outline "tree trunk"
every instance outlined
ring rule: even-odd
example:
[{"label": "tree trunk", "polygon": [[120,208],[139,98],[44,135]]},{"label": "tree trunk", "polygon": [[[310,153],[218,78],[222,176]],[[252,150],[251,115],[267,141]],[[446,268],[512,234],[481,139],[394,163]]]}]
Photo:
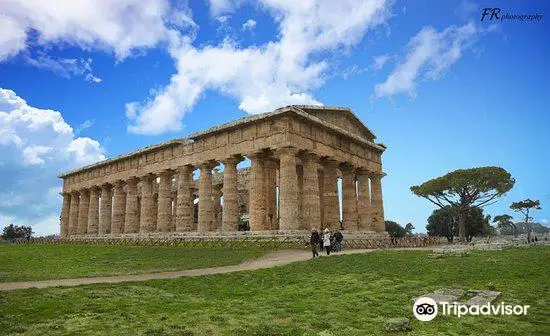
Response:
[{"label": "tree trunk", "polygon": [[459,237],[459,241],[464,242],[466,239],[466,231],[465,214],[463,210],[461,209],[459,209],[458,219]]}]

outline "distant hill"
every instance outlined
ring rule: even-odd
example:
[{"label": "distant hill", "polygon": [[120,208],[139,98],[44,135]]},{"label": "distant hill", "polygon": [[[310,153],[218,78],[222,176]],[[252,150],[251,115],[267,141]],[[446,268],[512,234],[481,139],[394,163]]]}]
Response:
[{"label": "distant hill", "polygon": [[[550,232],[550,228],[539,223],[533,223],[517,222],[516,225],[518,230],[518,234],[526,234],[530,231],[533,233],[538,234],[542,234]],[[514,230],[510,227],[506,227],[500,229],[501,234],[508,235],[512,235]]]}]

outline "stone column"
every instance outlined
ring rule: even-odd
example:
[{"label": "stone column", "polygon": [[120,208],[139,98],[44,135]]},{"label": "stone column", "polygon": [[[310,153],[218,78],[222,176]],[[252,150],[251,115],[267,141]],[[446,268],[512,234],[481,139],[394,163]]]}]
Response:
[{"label": "stone column", "polygon": [[71,197],[70,193],[61,193],[61,194],[63,198],[62,208],[60,222],[60,233],[61,237],[67,237],[69,233],[69,225],[70,211]]},{"label": "stone column", "polygon": [[249,215],[250,231],[261,231],[266,229],[266,206],[264,182],[265,182],[264,173],[264,161],[265,157],[263,153],[255,153],[247,155],[251,162],[251,178],[249,188],[250,204]]},{"label": "stone column", "polygon": [[76,235],[78,231],[77,228],[78,228],[78,224],[79,202],[79,198],[80,196],[78,191],[72,191],[71,194],[71,199],[69,215],[69,235]]},{"label": "stone column", "polygon": [[321,228],[323,226],[325,222],[324,217],[324,211],[325,207],[324,202],[324,171],[320,169],[318,171],[318,184],[319,188],[320,208],[320,224]]},{"label": "stone column", "polygon": [[99,189],[96,185],[90,189],[89,211],[88,211],[87,234],[94,234],[94,235],[98,234],[99,222]]},{"label": "stone column", "polygon": [[341,165],[340,170],[342,174],[342,225],[344,230],[351,231],[357,231],[357,201],[356,197],[355,174],[355,169],[348,165]]},{"label": "stone column", "polygon": [[358,169],[356,173],[357,177],[358,194],[357,201],[358,225],[358,230],[363,231],[373,231],[372,223],[369,212],[370,204],[370,191],[368,175],[368,171],[364,169]]},{"label": "stone column", "polygon": [[193,231],[193,222],[194,220],[192,192],[193,184],[193,173],[194,167],[190,165],[187,165],[178,167],[178,173],[177,182],[178,188],[177,192],[176,225],[176,232]]},{"label": "stone column", "polygon": [[139,232],[138,209],[138,200],[137,185],[139,181],[136,177],[132,177],[126,180],[127,191],[126,194],[125,222],[124,225],[124,233],[135,233]]},{"label": "stone column", "polygon": [[280,162],[279,208],[280,206],[279,230],[294,230],[299,227],[298,218],[298,181],[296,169],[296,154],[299,149],[292,147],[284,147],[277,150]]},{"label": "stone column", "polygon": [[158,198],[157,225],[157,231],[162,232],[169,232],[171,223],[171,215],[172,207],[170,194],[171,182],[172,177],[173,173],[171,170],[164,170],[159,173],[160,181],[159,180]]},{"label": "stone column", "polygon": [[302,219],[304,223],[303,229],[309,229],[313,228],[317,229],[321,229],[321,222],[319,188],[319,179],[318,175],[319,163],[319,157],[312,153],[306,153],[303,158],[304,165],[303,166],[303,191],[302,195],[303,199],[302,206]]},{"label": "stone column", "polygon": [[90,197],[89,190],[83,189],[80,193],[80,199],[78,217],[78,223],[77,234],[81,235],[85,235],[87,231],[88,219],[89,203]]},{"label": "stone column", "polygon": [[385,175],[384,173],[377,172],[373,172],[370,174],[371,186],[371,212],[372,226],[376,232],[384,232],[385,230],[384,216],[383,203],[382,191],[381,180]]},{"label": "stone column", "polygon": [[222,162],[224,166],[223,177],[223,199],[224,197],[222,220],[222,231],[237,231],[238,225],[239,214],[237,190],[237,165],[243,158],[239,156],[237,157],[231,157],[224,160]]},{"label": "stone column", "polygon": [[298,192],[297,205],[298,209],[297,214],[298,229],[305,230],[311,229],[307,227],[308,224],[304,222],[303,217],[303,187],[304,169],[303,164],[299,164],[296,166],[297,176],[297,184]]},{"label": "stone column", "polygon": [[340,229],[340,207],[338,195],[338,174],[337,170],[338,164],[335,160],[328,159],[323,161],[324,173],[323,190],[324,188],[324,214],[323,229],[328,228],[334,231]]},{"label": "stone column", "polygon": [[139,231],[144,233],[156,231],[155,223],[153,217],[154,211],[153,192],[153,188],[152,184],[155,177],[151,173],[140,178],[141,184],[141,199],[140,218]]},{"label": "stone column", "polygon": [[264,161],[264,178],[266,206],[266,230],[278,230],[277,215],[277,202],[276,198],[277,176],[277,162],[272,159],[268,159]]},{"label": "stone column", "polygon": [[111,229],[111,234],[119,234],[123,233],[125,217],[126,199],[126,195],[124,191],[124,181],[120,180],[114,181],[114,186],[113,211],[113,215]]},{"label": "stone column", "polygon": [[99,234],[107,234],[111,232],[111,227],[112,205],[112,195],[111,190],[112,186],[109,184],[102,184],[101,187],[101,202],[100,211],[99,230]]},{"label": "stone column", "polygon": [[213,217],[213,210],[212,187],[212,169],[215,164],[211,161],[200,164],[199,198],[198,220],[197,231],[202,232],[212,231]]},{"label": "stone column", "polygon": [[222,195],[222,186],[220,185],[216,185],[214,186],[213,187],[213,231],[221,231],[222,211],[221,197]]}]

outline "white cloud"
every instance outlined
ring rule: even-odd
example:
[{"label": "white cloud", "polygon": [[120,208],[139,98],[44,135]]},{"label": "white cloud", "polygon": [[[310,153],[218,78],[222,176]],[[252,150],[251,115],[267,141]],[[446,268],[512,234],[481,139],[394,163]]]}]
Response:
[{"label": "white cloud", "polygon": [[471,47],[480,31],[474,24],[470,23],[462,26],[451,26],[440,32],[431,27],[425,27],[410,40],[407,46],[408,53],[402,61],[398,63],[385,81],[376,85],[375,90],[374,98],[388,97],[405,93],[412,97],[416,96],[416,89],[417,85],[420,80],[437,80],[441,74],[457,61],[461,57],[463,52]]},{"label": "white cloud", "polygon": [[91,82],[98,83],[102,81],[99,77],[92,74],[92,64],[93,62],[91,58],[86,59],[80,58],[77,59],[73,58],[64,58],[54,59],[40,51],[36,58],[28,56],[26,58],[27,65],[28,64],[38,68],[49,70],[62,77],[66,78],[70,78],[73,76],[84,76],[85,80]]},{"label": "white cloud", "polygon": [[209,0],[210,4],[210,12],[212,16],[218,16],[224,13],[232,12],[234,7],[234,1],[228,0]]},{"label": "white cloud", "polygon": [[[127,127],[131,133],[152,134],[180,130],[182,117],[194,106],[205,90],[213,89],[239,100],[239,108],[250,114],[264,112],[287,104],[319,104],[310,91],[324,83],[326,72],[330,65],[328,56],[313,58],[322,54],[344,52],[359,43],[367,30],[385,21],[390,15],[388,2],[381,0],[362,1],[358,0],[336,1],[317,1],[293,2],[273,0],[264,0],[261,5],[269,11],[279,25],[279,39],[260,46],[240,47],[229,38],[216,46],[195,47],[188,43],[182,43],[177,47],[170,48],[170,53],[176,61],[177,73],[172,76],[170,84],[143,103],[132,102],[127,105],[126,114],[132,123]],[[216,4],[216,14],[223,6]]]},{"label": "white cloud", "polygon": [[379,55],[381,56],[377,56],[373,57],[373,63],[371,66],[371,67],[374,71],[378,71],[382,69],[387,62],[392,58],[392,56],[386,55]]},{"label": "white cloud", "polygon": [[255,27],[257,23],[255,20],[249,19],[242,25],[242,26],[241,30],[244,31],[249,30],[253,30]]},{"label": "white cloud", "polygon": [[93,119],[89,120],[86,120],[79,125],[74,131],[75,135],[79,135],[81,133],[85,130],[91,127],[95,124],[95,120]]},{"label": "white cloud", "polygon": [[[84,137],[76,137],[71,126],[66,123],[60,112],[32,107],[13,91],[0,88],[0,153],[2,153],[2,165],[0,165],[0,176],[7,177],[0,181],[0,218],[7,219],[17,225],[34,225],[35,231],[44,233],[48,230],[58,230],[58,226],[52,226],[54,222],[58,223],[58,214],[61,204],[61,198],[59,194],[61,181],[55,177],[61,172],[80,166],[105,159],[101,145],[93,139]],[[9,225],[0,221],[0,225]]]},{"label": "white cloud", "polygon": [[61,42],[79,47],[83,49],[101,49],[114,52],[118,60],[122,60],[131,54],[135,50],[152,47],[161,42],[172,42],[180,36],[178,32],[168,28],[168,24],[183,27],[197,27],[188,15],[189,11],[185,9],[174,9],[168,0],[153,0],[149,1],[131,0],[83,0],[75,1],[53,0],[49,1],[37,0],[3,0],[1,6],[0,22],[2,22],[2,34],[0,34],[0,62],[26,49],[31,32],[36,31],[38,35],[33,43],[43,46]]}]

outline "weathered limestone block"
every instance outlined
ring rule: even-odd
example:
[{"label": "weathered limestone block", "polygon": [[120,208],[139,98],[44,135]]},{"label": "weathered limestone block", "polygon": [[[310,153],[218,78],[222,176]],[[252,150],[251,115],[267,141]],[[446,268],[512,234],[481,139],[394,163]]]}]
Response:
[{"label": "weathered limestone block", "polygon": [[279,212],[280,210],[279,226],[280,230],[294,230],[299,227],[298,218],[298,181],[296,169],[296,154],[299,149],[292,147],[284,147],[277,150],[277,154],[280,160],[280,174],[279,197]]},{"label": "weathered limestone block", "polygon": [[112,186],[109,184],[102,184],[101,187],[101,202],[100,207],[99,230],[99,234],[106,234],[111,232],[111,227],[112,205],[112,194],[111,190]]},{"label": "weathered limestone block", "polygon": [[80,193],[80,199],[78,217],[78,225],[77,234],[81,235],[86,234],[88,221],[89,202],[90,198],[89,190],[83,189]]},{"label": "weathered limestone block", "polygon": [[302,218],[305,229],[312,228],[319,230],[321,227],[321,218],[320,214],[321,210],[320,206],[318,170],[319,166],[319,157],[311,153],[304,155],[303,187],[303,195]]},{"label": "weathered limestone block", "polygon": [[337,183],[338,179],[338,171],[337,173],[338,162],[334,160],[323,160],[324,174],[323,186],[324,192],[324,218],[323,227],[331,229],[332,231],[340,229],[340,214],[339,210],[340,206],[338,196],[338,187]]},{"label": "weathered limestone block", "polygon": [[[177,181],[178,185],[177,196],[176,230],[178,232],[189,231],[193,230],[194,223],[193,216],[193,199],[192,195],[193,181],[192,173],[193,174],[194,167],[190,165],[186,165],[178,168],[178,174]],[[224,204],[225,202],[225,196],[224,198]]]},{"label": "weathered limestone block", "polygon": [[71,194],[71,199],[69,217],[69,227],[68,234],[71,235],[76,235],[78,230],[77,231],[78,225],[79,201],[80,193],[74,190]]},{"label": "weathered limestone block", "polygon": [[162,232],[170,232],[172,206],[170,194],[171,181],[173,172],[169,170],[164,170],[159,173],[160,180],[159,181],[158,201],[157,224],[157,231]]},{"label": "weathered limestone block", "polygon": [[154,218],[154,214],[153,185],[153,180],[156,178],[152,175],[148,174],[148,175],[141,177],[141,199],[140,218],[139,231],[144,233],[153,232],[156,230],[156,226]]},{"label": "weathered limestone block", "polygon": [[60,234],[63,238],[64,237],[68,236],[69,232],[69,225],[70,211],[71,195],[68,193],[62,193],[63,200],[61,216]]},{"label": "weathered limestone block", "polygon": [[132,177],[126,180],[126,187],[127,185],[126,199],[125,220],[124,227],[124,233],[135,233],[139,232],[139,226],[138,215],[139,217],[138,208],[138,198],[137,185],[139,181],[136,177]]},{"label": "weathered limestone block", "polygon": [[263,153],[256,153],[247,155],[251,162],[251,172],[250,195],[250,231],[261,231],[266,229],[266,205],[264,184],[265,180],[264,175],[264,161],[265,157]]},{"label": "weathered limestone block", "polygon": [[376,232],[385,232],[384,213],[382,195],[382,191],[381,180],[384,175],[381,173],[371,173],[370,177],[371,181],[371,215],[372,223],[373,227]]},{"label": "weathered limestone block", "polygon": [[357,185],[358,193],[357,202],[358,224],[358,230],[363,231],[373,231],[374,229],[369,212],[370,208],[370,191],[368,175],[368,171],[364,169],[358,169],[356,173],[357,175]]},{"label": "weathered limestone block", "polygon": [[87,230],[87,234],[98,234],[99,224],[99,189],[96,185],[90,189],[89,209],[88,214]]},{"label": "weathered limestone block", "polygon": [[202,232],[212,231],[213,217],[213,210],[212,187],[212,169],[214,165],[213,161],[208,161],[201,164],[200,167],[199,195],[198,220],[197,231]]},{"label": "weathered limestone block", "polygon": [[357,202],[356,195],[355,176],[355,172],[354,168],[348,165],[341,165],[340,170],[342,174],[342,225],[344,230],[353,231],[357,231]]},{"label": "weathered limestone block", "polygon": [[124,181],[119,180],[114,182],[113,212],[111,228],[111,234],[119,234],[123,233],[125,217],[126,199],[126,195],[124,191]]}]

